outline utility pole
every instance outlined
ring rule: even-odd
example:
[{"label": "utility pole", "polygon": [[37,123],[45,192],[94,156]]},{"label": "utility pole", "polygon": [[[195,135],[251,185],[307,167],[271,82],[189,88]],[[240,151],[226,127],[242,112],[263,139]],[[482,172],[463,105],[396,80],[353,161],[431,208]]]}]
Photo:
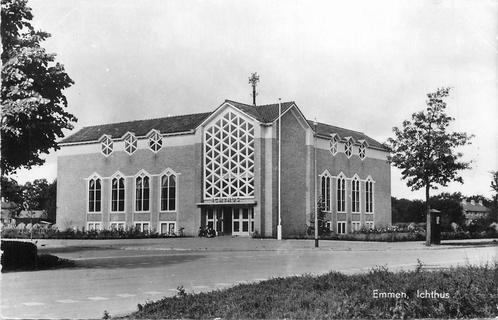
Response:
[{"label": "utility pole", "polygon": [[318,198],[317,193],[318,195],[317,170],[317,150],[316,152],[317,146],[317,124],[316,117],[313,122],[314,130],[314,184],[314,191],[315,197],[314,201],[315,205],[315,217],[314,222],[315,226],[314,231],[315,247],[318,248],[319,246],[318,220]]},{"label": "utility pole", "polygon": [[256,94],[257,96],[256,89],[257,84],[259,81],[259,75],[255,72],[251,74],[251,77],[249,77],[249,84],[253,85],[252,86],[253,91],[252,92],[253,101],[253,105],[256,106]]},{"label": "utility pole", "polygon": [[279,106],[278,129],[278,217],[277,234],[277,238],[278,240],[282,240],[282,223],[281,208],[282,204],[281,197],[281,142],[282,144],[281,134],[282,130],[281,129],[281,117],[282,113],[281,104],[281,98],[279,98]]}]

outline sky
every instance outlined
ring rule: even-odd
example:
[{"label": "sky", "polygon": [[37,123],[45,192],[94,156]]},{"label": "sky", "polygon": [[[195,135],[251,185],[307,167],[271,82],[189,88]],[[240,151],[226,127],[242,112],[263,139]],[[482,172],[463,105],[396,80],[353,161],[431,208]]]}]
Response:
[{"label": "sky", "polygon": [[[53,34],[44,44],[47,51],[56,53],[58,62],[62,63],[75,84],[65,91],[69,103],[68,110],[79,119],[71,133],[85,126],[107,123],[210,111],[227,99],[251,103],[251,90],[247,79],[253,71],[260,75],[257,104],[276,103],[280,97],[284,101],[295,101],[307,118],[363,132],[381,142],[392,136],[392,127],[398,126],[413,113],[425,109],[426,94],[444,86],[452,87],[446,112],[456,119],[451,129],[475,135],[470,146],[461,148],[465,161],[472,161],[472,169],[461,173],[465,184],[453,183],[432,193],[459,191],[468,196],[476,194],[491,196],[491,171],[498,170],[498,89],[497,82],[498,58],[498,1],[429,0],[423,1],[283,1],[225,0],[199,1],[169,0],[28,0],[34,15],[33,26]],[[57,152],[46,155],[46,164],[29,170],[19,170],[15,178],[21,183],[39,178],[56,179]],[[408,188],[398,169],[392,168],[392,196],[418,200],[424,198],[423,190],[413,191]]]}]

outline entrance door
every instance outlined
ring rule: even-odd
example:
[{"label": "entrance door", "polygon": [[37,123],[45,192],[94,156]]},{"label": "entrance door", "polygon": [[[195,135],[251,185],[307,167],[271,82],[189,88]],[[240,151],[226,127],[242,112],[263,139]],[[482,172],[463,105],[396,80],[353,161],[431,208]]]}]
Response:
[{"label": "entrance door", "polygon": [[252,208],[241,208],[234,207],[232,210],[232,235],[241,236],[249,236],[254,230],[254,213]]}]

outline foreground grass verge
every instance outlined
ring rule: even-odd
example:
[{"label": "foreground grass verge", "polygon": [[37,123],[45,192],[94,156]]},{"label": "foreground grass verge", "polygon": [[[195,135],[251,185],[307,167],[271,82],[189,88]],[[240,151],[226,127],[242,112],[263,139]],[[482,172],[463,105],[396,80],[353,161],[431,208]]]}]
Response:
[{"label": "foreground grass verge", "polygon": [[[123,318],[126,319],[176,319],[180,318],[209,319],[217,318],[228,319],[279,319],[374,318],[433,318],[492,317],[498,315],[498,264],[477,267],[471,266],[434,271],[424,271],[420,265],[415,271],[392,272],[383,267],[376,268],[365,274],[349,275],[333,272],[320,276],[312,276],[308,275],[274,279],[255,284],[242,284],[232,288],[205,293],[189,294],[180,288],[177,296],[138,306],[138,311]],[[374,289],[378,292],[405,293],[407,298],[374,298]],[[417,293],[428,293],[429,297],[417,297]],[[434,292],[443,295],[448,294],[447,298],[435,296]]]}]

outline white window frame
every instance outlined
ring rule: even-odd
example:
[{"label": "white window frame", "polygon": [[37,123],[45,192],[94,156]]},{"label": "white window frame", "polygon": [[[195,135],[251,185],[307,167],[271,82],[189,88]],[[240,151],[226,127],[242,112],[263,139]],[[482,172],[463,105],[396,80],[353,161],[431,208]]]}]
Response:
[{"label": "white window frame", "polygon": [[348,159],[352,157],[353,153],[354,153],[353,150],[354,143],[352,138],[351,137],[347,137],[349,138],[346,138],[346,141],[344,145],[344,153]]},{"label": "white window frame", "polygon": [[[337,221],[336,225],[337,229],[336,227],[336,233],[339,234],[347,234],[347,221]],[[341,230],[339,226],[342,225],[343,225],[343,230]],[[345,232],[340,232],[340,231],[344,231]]]},{"label": "white window frame", "polygon": [[373,230],[375,227],[374,221],[366,221],[365,223],[365,227],[369,230]]},{"label": "white window frame", "polygon": [[351,226],[352,232],[353,232],[361,230],[361,222],[359,221],[353,221],[351,222]]},{"label": "white window frame", "polygon": [[364,142],[362,142],[359,147],[359,158],[363,161],[366,157],[366,143]]},{"label": "white window frame", "polygon": [[133,133],[127,133],[124,138],[124,149],[125,151],[128,155],[132,155],[138,148],[138,141],[136,137]]},{"label": "white window frame", "polygon": [[[127,198],[126,194],[127,192],[127,183],[126,178],[122,173],[118,172],[117,172],[109,179],[110,185],[110,193],[109,197],[110,201],[109,211],[112,213],[122,213],[126,212]],[[114,179],[118,179],[118,183],[117,202],[117,210],[113,210],[113,205],[112,207],[113,201],[112,195],[113,193],[113,181]],[[119,179],[123,178],[123,197],[124,195],[123,204],[123,209],[121,212],[119,209],[119,199],[120,201],[119,194]]]},{"label": "white window frame", "polygon": [[[324,212],[331,212],[332,210],[332,177],[328,170],[326,170],[321,174],[319,176],[319,182],[320,180],[319,189],[320,193],[320,198],[321,200],[322,198],[325,205],[324,208]],[[326,195],[328,198],[323,199],[323,190],[322,185],[323,187],[323,180],[325,180],[326,185],[328,180],[328,194]],[[325,189],[327,190],[327,184]]]},{"label": "white window frame", "polygon": [[[141,232],[150,233],[151,231],[151,225],[150,221],[134,221],[133,226],[134,230],[135,228],[136,230],[138,225],[138,230]],[[148,227],[146,231],[144,231],[144,225],[148,225]]]},{"label": "white window frame", "polygon": [[[151,175],[144,170],[140,170],[134,177],[133,200],[133,204],[134,212],[139,213],[149,213],[151,210],[152,187],[152,179]],[[137,210],[137,179],[140,179],[138,178],[142,179],[142,187],[141,191],[142,195],[141,204],[141,210]],[[143,182],[146,177],[148,180],[148,187],[149,191],[148,202],[148,208],[147,210],[143,210],[145,199],[145,197],[143,197],[144,190],[145,190]]]},{"label": "white window frame", "polygon": [[329,149],[333,157],[334,156],[339,152],[339,140],[340,140],[337,134],[332,134],[331,136]]},{"label": "white window frame", "polygon": [[[148,145],[150,150],[155,153],[159,152],[164,146],[164,143],[162,134],[157,130],[153,129],[147,136],[148,140]],[[158,145],[157,149],[154,147]]]},{"label": "white window frame", "polygon": [[[107,135],[103,135],[100,139],[101,147],[101,154],[105,156],[105,157],[109,157],[114,151],[114,144],[112,139],[111,136]],[[109,151],[110,149],[109,153],[106,153],[108,149]]]},{"label": "white window frame", "polygon": [[[110,231],[111,230],[120,230],[125,231],[126,229],[126,222],[124,221],[111,221],[109,224]],[[113,226],[115,226],[117,227],[113,229]]]},{"label": "white window frame", "polygon": [[[342,172],[337,176],[336,183],[336,211],[339,213],[346,213],[347,211],[347,203],[346,199],[347,191],[347,185],[346,181],[347,181],[346,177]],[[340,180],[344,181],[344,190],[340,189]],[[343,209],[339,202],[343,203],[344,207]]]},{"label": "white window frame", "polygon": [[[87,214],[103,213],[102,212],[103,200],[102,196],[103,186],[103,181],[102,177],[95,173],[89,177],[86,182],[86,188],[87,186],[86,192],[87,190],[86,194]],[[90,182],[93,180],[100,180],[100,210],[98,211],[90,211],[90,195],[89,197],[90,191]],[[95,198],[96,192],[95,190],[94,198]]]},{"label": "white window frame", "polygon": [[[177,212],[178,210],[178,202],[179,204],[178,198],[179,192],[178,194],[179,184],[179,174],[169,168],[166,169],[166,170],[162,172],[159,176],[158,183],[159,196],[158,207],[160,212]],[[167,210],[163,210],[162,206],[162,202],[163,196],[162,198],[163,191],[162,184],[162,180],[164,176],[168,176],[168,180],[170,176],[174,176],[175,178],[175,209],[173,210],[169,210],[169,196],[167,199]],[[168,194],[169,192],[169,181],[168,183]]]},{"label": "white window frame", "polygon": [[97,221],[93,221],[91,222],[87,222],[87,231],[94,231],[92,230],[98,231],[102,230],[102,223]]},{"label": "white window frame", "polygon": [[[361,211],[361,185],[360,180],[357,174],[355,174],[352,179],[351,182],[351,212],[354,213],[360,213]],[[355,194],[356,192],[356,196],[355,198]],[[357,188],[357,190],[354,189]]]},{"label": "white window frame", "polygon": [[[365,181],[365,210],[364,210],[366,214],[374,214],[375,210],[375,182],[371,177],[369,175]],[[370,197],[371,207],[371,211],[369,211],[369,205],[368,201]],[[371,191],[369,195],[367,195],[368,190],[369,190]],[[370,184],[370,189],[367,185],[368,184]]]},{"label": "white window frame", "polygon": [[[167,225],[167,229],[169,232],[169,225],[172,224],[174,225],[174,230],[175,236],[177,233],[177,225],[176,221],[160,221],[159,229],[159,233],[162,234],[166,234],[164,233],[162,233],[162,225],[166,224]],[[168,235],[170,235],[172,234],[166,233]]]}]

